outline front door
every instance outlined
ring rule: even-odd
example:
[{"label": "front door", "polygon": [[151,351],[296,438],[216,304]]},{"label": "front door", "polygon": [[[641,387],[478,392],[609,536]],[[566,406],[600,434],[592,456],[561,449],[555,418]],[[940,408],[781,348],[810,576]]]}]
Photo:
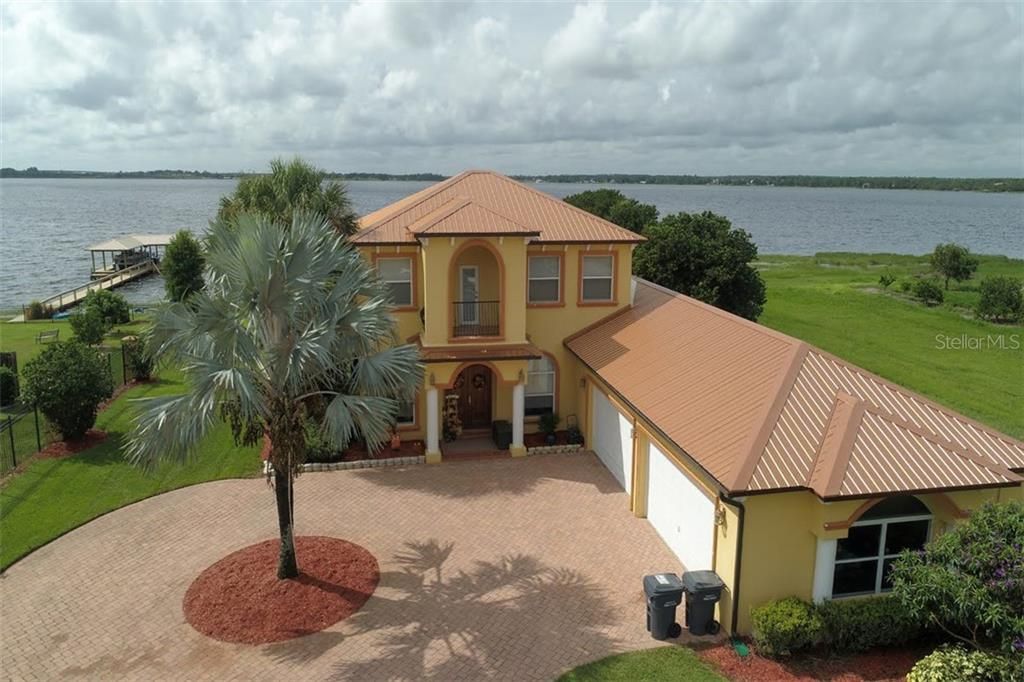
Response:
[{"label": "front door", "polygon": [[460,325],[475,325],[479,323],[479,278],[477,266],[460,266],[460,290],[459,321]]},{"label": "front door", "polygon": [[472,365],[461,372],[455,388],[459,396],[459,412],[463,427],[467,429],[482,428],[488,428],[491,424],[491,370],[483,365]]}]

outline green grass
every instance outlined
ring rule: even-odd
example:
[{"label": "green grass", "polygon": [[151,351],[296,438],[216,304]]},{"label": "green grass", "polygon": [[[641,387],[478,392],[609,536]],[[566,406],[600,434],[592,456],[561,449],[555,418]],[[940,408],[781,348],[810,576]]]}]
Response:
[{"label": "green grass", "polygon": [[[797,337],[1017,438],[1024,438],[1024,327],[992,324],[972,318],[967,310],[976,302],[978,282],[986,276],[1009,275],[1024,279],[1024,261],[995,256],[983,256],[975,278],[959,286],[953,282],[945,304],[930,309],[899,293],[899,281],[928,271],[927,258],[884,254],[835,254],[807,257],[763,255],[758,266],[767,287],[768,300],[760,323]],[[965,336],[980,343],[979,348],[953,349],[948,339],[961,339]],[[880,275],[887,272],[897,277],[897,282],[884,292],[878,284]]]},{"label": "green grass", "polygon": [[[48,320],[19,323],[0,322],[0,351],[8,352],[13,351],[17,353],[19,370],[29,361],[45,349],[48,344],[36,343],[36,335],[42,331],[59,330],[59,340],[69,340],[75,336],[68,320]],[[122,336],[138,334],[146,323],[146,319],[137,319],[129,323],[118,325],[104,339],[103,345],[116,347],[120,347]]]},{"label": "green grass", "polygon": [[108,432],[108,440],[96,447],[65,459],[35,459],[29,462],[24,471],[10,478],[0,492],[0,570],[5,569],[17,559],[66,532],[104,513],[156,494],[200,482],[219,479],[255,476],[259,470],[259,449],[235,447],[227,426],[219,426],[203,441],[196,457],[185,464],[168,462],[147,473],[123,460],[121,445],[130,426],[135,408],[129,399],[184,391],[180,379],[165,371],[163,380],[130,389],[115,401],[99,416],[97,427]]},{"label": "green grass", "polygon": [[718,682],[725,679],[697,657],[691,649],[677,646],[667,646],[648,650],[625,653],[598,660],[573,669],[558,678],[558,682],[644,682],[648,681],[667,682]]}]

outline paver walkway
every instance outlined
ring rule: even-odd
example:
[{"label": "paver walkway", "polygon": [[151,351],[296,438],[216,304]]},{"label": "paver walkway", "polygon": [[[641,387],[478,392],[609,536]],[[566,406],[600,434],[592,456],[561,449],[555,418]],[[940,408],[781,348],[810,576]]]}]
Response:
[{"label": "paver walkway", "polygon": [[296,483],[296,521],[298,533],[341,537],[362,545],[378,556],[383,576],[376,592],[359,613],[325,631],[288,642],[255,647],[217,642],[197,633],[182,619],[182,595],[201,570],[230,552],[276,535],[273,496],[262,480],[212,482],[164,494],[108,514],[47,545],[11,567],[0,581],[0,674],[9,679],[358,679],[471,679],[548,680],[581,663],[614,653],[656,645],[645,631],[641,578],[645,573],[677,569],[679,565],[646,521],[632,517],[626,496],[592,453],[356,471],[305,474]]}]

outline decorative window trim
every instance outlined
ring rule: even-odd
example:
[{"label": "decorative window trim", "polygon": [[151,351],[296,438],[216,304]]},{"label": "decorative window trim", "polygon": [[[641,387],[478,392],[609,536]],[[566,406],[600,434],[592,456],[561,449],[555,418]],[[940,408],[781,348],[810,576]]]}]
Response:
[{"label": "decorative window trim", "polygon": [[[617,297],[618,253],[614,251],[602,252],[593,252],[581,251],[579,255],[579,269],[577,281],[578,291],[577,302],[578,306],[614,306],[618,304]],[[585,277],[584,271],[586,259],[591,257],[611,258],[611,276],[610,299],[584,299],[584,283],[586,279],[607,279],[603,277]]]},{"label": "decorative window trim", "polygon": [[[564,254],[551,252],[527,252],[527,272],[526,293],[527,307],[561,307],[565,305],[564,296],[564,280],[565,282]],[[557,300],[551,301],[533,301],[530,297],[530,284],[533,279],[548,281],[556,278],[558,282],[558,293]],[[534,278],[530,276],[530,261],[534,258],[551,258],[556,260],[558,267],[558,272],[557,277],[542,277]]]},{"label": "decorative window trim", "polygon": [[[396,304],[395,312],[401,312],[414,311],[418,310],[417,269],[416,271],[417,263],[414,254],[400,254],[390,255],[374,254],[374,265],[383,282],[386,284],[399,283],[403,284],[408,283],[410,286],[410,302],[407,304]],[[385,260],[407,260],[409,263],[410,278],[407,283],[405,280],[385,280],[380,268],[380,262]]]}]

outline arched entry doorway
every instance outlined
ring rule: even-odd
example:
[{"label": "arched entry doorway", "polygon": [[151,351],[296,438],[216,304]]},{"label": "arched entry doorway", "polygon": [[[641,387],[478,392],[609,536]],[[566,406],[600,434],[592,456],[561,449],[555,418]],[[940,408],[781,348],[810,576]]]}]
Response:
[{"label": "arched entry doorway", "polygon": [[490,429],[492,418],[493,372],[488,366],[480,364],[474,364],[464,368],[456,378],[450,392],[458,396],[458,411],[463,429]]}]

